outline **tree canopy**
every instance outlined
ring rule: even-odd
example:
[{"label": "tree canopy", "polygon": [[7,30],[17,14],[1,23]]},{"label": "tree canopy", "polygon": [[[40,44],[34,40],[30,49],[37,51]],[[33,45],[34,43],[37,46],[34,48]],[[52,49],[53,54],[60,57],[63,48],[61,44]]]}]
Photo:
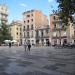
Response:
[{"label": "tree canopy", "polygon": [[67,25],[68,25],[68,21],[71,21],[72,23],[73,19],[72,15],[75,14],[75,0],[57,0],[58,4],[59,3],[58,7],[59,9],[59,13],[61,14],[59,14],[64,24],[65,23]]},{"label": "tree canopy", "polygon": [[0,44],[5,40],[12,40],[12,38],[9,32],[9,30],[8,25],[7,25],[3,23],[1,24],[0,33]]}]

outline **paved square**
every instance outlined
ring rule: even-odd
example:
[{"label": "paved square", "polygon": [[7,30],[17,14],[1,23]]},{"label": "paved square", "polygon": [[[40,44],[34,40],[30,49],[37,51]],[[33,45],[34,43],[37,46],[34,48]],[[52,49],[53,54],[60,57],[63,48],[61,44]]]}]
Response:
[{"label": "paved square", "polygon": [[56,49],[52,47],[35,47],[31,48],[31,51],[24,51],[24,49],[21,45],[20,47],[11,47],[13,48],[5,47],[0,47],[0,75],[75,75],[75,49]]}]

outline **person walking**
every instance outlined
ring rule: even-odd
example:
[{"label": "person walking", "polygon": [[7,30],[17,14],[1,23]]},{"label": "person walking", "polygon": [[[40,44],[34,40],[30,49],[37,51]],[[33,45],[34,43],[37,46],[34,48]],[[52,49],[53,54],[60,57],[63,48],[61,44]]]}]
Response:
[{"label": "person walking", "polygon": [[28,45],[28,50],[30,51],[31,46],[30,42]]},{"label": "person walking", "polygon": [[24,42],[24,48],[26,52],[27,49],[27,45],[26,38]]},{"label": "person walking", "polygon": [[50,46],[50,42],[48,40],[47,45]]},{"label": "person walking", "polygon": [[9,42],[9,48],[11,48],[11,42]]}]

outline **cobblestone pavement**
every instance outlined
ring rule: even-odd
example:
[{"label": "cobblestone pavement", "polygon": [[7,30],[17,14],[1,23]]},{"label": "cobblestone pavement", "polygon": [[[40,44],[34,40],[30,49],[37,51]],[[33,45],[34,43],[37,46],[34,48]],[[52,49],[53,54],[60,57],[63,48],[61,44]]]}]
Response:
[{"label": "cobblestone pavement", "polygon": [[0,47],[0,75],[75,75],[75,49],[56,49],[52,47],[37,47],[31,48],[31,51],[24,51],[24,48],[22,47],[11,47],[13,48],[5,47]]}]

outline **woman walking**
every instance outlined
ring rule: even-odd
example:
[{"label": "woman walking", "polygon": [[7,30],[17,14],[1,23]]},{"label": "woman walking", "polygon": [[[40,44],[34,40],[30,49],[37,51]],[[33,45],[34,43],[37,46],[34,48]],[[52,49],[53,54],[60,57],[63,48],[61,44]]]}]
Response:
[{"label": "woman walking", "polygon": [[28,50],[30,51],[31,46],[30,42],[28,45]]}]

